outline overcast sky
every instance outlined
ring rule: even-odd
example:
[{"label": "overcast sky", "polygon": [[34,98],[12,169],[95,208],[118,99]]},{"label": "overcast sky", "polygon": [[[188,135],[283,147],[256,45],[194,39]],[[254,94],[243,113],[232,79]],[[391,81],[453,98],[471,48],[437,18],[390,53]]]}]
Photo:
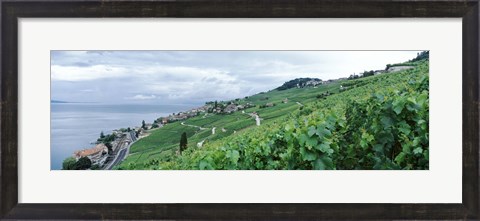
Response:
[{"label": "overcast sky", "polygon": [[126,103],[170,104],[202,104],[207,101],[220,100],[228,100],[246,96],[273,89],[292,79],[303,77],[313,77],[325,80],[346,77],[354,73],[360,73],[366,70],[375,70],[384,69],[386,64],[406,61],[415,57],[418,51],[51,51],[51,84],[52,92],[51,99],[73,102]]}]

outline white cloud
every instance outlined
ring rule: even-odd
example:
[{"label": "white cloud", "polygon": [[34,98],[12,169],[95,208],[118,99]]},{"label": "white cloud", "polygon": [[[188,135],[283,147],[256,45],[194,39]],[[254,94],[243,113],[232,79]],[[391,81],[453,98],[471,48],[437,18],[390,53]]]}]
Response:
[{"label": "white cloud", "polygon": [[151,100],[156,98],[156,96],[154,95],[145,95],[139,94],[131,97],[127,97],[124,99],[131,100]]},{"label": "white cloud", "polygon": [[129,74],[125,68],[102,65],[98,65],[83,67],[74,66],[70,66],[52,65],[51,68],[51,79],[59,81],[84,81],[100,79],[109,78],[115,78],[127,76]]}]

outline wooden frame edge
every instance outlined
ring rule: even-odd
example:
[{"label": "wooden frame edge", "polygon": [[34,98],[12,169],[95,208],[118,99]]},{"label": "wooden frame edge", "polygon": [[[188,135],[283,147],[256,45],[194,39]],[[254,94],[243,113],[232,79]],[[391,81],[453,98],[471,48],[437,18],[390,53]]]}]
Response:
[{"label": "wooden frame edge", "polygon": [[[11,219],[153,219],[265,219],[365,219],[451,219],[480,220],[479,183],[480,179],[479,148],[479,78],[479,5],[477,0],[457,1],[393,1],[389,2],[372,0],[319,1],[258,1],[238,0],[230,2],[213,0],[201,1],[155,2],[149,1],[134,2],[130,1],[71,1],[1,1],[1,8],[1,39],[0,122],[0,218]],[[463,204],[18,204],[18,157],[17,153],[18,139],[18,28],[17,19],[21,17],[48,17],[49,12],[52,17],[65,17],[68,13],[75,17],[317,17],[345,17],[349,12],[352,18],[365,17],[458,17],[463,17],[463,86],[469,89],[463,89],[463,189]],[[327,10],[334,5],[340,5],[352,8],[333,12]],[[155,10],[145,11],[140,16],[134,11],[142,7],[151,7]],[[382,10],[379,6],[389,6],[391,10]],[[428,9],[428,5],[439,6]],[[309,4],[316,6],[308,9]],[[369,16],[369,9],[374,13]],[[417,6],[422,10],[414,10]],[[348,215],[345,210],[352,211]],[[111,12],[112,7],[117,12]]]}]

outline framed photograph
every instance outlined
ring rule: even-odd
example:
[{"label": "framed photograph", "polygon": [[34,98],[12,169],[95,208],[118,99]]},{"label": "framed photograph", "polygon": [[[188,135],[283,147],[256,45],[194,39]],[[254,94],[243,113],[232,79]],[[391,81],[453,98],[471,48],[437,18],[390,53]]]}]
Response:
[{"label": "framed photograph", "polygon": [[234,1],[107,1],[2,1],[1,146],[1,219],[123,219],[188,220],[192,219],[241,220],[341,220],[364,219],[400,220],[426,219],[451,220],[455,219],[480,220],[479,184],[478,39],[479,1],[257,1]]},{"label": "framed photograph", "polygon": [[[198,51],[91,51],[51,51],[50,114],[51,170],[288,170],[429,170],[429,51]],[[364,120],[373,114],[372,120]],[[82,144],[88,148],[78,149]]]}]

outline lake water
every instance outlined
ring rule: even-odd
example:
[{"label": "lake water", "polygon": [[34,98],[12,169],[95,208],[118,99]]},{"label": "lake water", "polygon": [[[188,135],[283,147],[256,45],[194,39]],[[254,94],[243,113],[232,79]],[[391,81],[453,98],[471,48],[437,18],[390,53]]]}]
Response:
[{"label": "lake water", "polygon": [[56,170],[61,169],[63,160],[67,157],[72,156],[74,151],[95,146],[91,143],[96,141],[102,131],[106,134],[110,133],[115,129],[140,126],[143,119],[147,123],[152,123],[154,119],[163,116],[168,116],[169,114],[187,110],[200,105],[123,105],[113,105],[78,103],[51,103],[51,169]]}]

